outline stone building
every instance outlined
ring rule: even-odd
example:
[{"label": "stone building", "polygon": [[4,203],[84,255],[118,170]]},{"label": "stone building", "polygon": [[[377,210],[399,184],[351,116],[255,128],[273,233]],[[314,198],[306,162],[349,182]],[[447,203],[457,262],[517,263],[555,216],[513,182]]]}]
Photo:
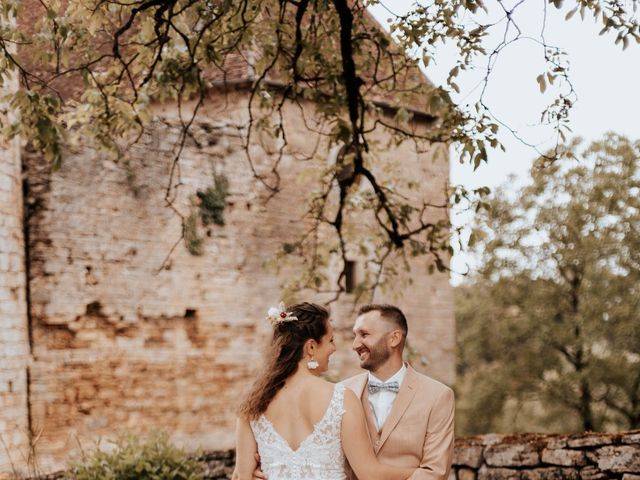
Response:
[{"label": "stone building", "polygon": [[[233,126],[246,121],[247,92],[241,83],[227,94],[211,91],[180,160],[181,208],[188,209],[191,196],[212,184],[212,172],[224,173],[229,183],[224,226],[199,227],[202,234],[202,255],[192,255],[182,243],[175,245],[181,231],[181,220],[164,203],[165,190],[179,128],[175,105],[158,105],[154,125],[120,164],[90,147],[66,153],[62,167],[54,173],[40,154],[14,142],[1,144],[0,173],[0,387],[0,473],[25,464],[32,450],[43,471],[60,468],[79,445],[90,448],[93,441],[127,431],[140,434],[154,428],[167,429],[176,443],[192,448],[218,449],[232,446],[235,407],[259,368],[262,349],[271,327],[263,320],[267,308],[279,301],[287,270],[279,273],[265,263],[296,230],[303,209],[306,187],[301,163],[285,155],[282,161],[282,192],[265,204],[258,182],[248,173],[241,132]],[[448,384],[453,384],[455,336],[452,290],[444,273],[428,274],[423,265],[411,271],[412,283],[399,298],[375,298],[399,304],[408,316],[412,349],[418,353],[413,366]],[[442,202],[449,169],[446,147],[436,144],[425,154],[407,143],[380,154],[381,165],[402,160],[402,170],[421,182],[421,192],[427,200]],[[356,357],[350,350],[353,297],[347,294],[331,307],[338,335],[330,376],[338,380],[358,371]],[[310,148],[309,135],[293,106],[285,111],[290,147],[298,152]],[[417,115],[424,129],[435,119]],[[267,152],[256,160],[267,164],[272,160]]]},{"label": "stone building", "polygon": [[[27,298],[26,251],[24,239],[22,180],[19,140],[9,141],[0,137],[0,472],[6,471],[12,468],[9,458],[9,452],[14,453],[15,463],[23,460],[18,451],[28,455],[29,408],[28,404],[29,366],[32,360],[28,329]],[[0,87],[0,96],[10,89],[17,89],[17,79]],[[0,120],[4,124],[6,117]]]}]

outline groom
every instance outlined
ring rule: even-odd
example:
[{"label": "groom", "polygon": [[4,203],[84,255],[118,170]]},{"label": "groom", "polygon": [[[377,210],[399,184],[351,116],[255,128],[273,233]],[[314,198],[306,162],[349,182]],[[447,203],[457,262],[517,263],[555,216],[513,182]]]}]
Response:
[{"label": "groom", "polygon": [[[402,360],[408,330],[406,318],[399,308],[384,304],[371,304],[360,307],[353,330],[354,338],[352,348],[358,354],[361,367],[368,371],[345,380],[343,384],[354,391],[363,404],[372,445],[379,460],[388,465],[415,467],[415,471],[409,480],[447,480],[452,462],[454,433],[454,396],[450,388],[416,371]],[[265,475],[258,467],[254,473],[254,480],[266,479]],[[351,469],[347,468],[350,480],[356,479]]]},{"label": "groom", "polygon": [[[343,384],[354,391],[361,400],[364,408],[371,441],[378,459],[385,464],[417,468],[410,480],[444,480],[448,478],[452,461],[454,433],[454,396],[450,388],[416,371],[402,360],[408,330],[406,318],[398,307],[384,304],[363,305],[359,310],[353,330],[355,336],[352,347],[359,357],[361,367],[367,371],[345,380]],[[352,471],[349,478],[354,479]]]}]

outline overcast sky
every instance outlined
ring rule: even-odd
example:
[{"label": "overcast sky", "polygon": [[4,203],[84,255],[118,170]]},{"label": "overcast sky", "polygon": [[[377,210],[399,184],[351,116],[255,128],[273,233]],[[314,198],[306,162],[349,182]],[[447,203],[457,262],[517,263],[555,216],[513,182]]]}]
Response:
[{"label": "overcast sky", "polygon": [[[565,15],[576,3],[565,0],[566,6],[559,10],[549,4],[546,17],[545,38],[547,43],[561,48],[567,52],[570,63],[570,76],[578,98],[571,115],[571,125],[574,135],[583,137],[587,142],[601,138],[606,131],[613,131],[626,135],[632,139],[640,139],[640,45],[632,41],[624,52],[620,45],[614,45],[615,36],[609,34],[598,36],[602,26],[588,15],[583,22],[578,14],[565,22]],[[542,49],[532,41],[522,40],[503,50],[491,75],[489,86],[485,95],[486,102],[498,117],[543,151],[551,135],[550,130],[536,126],[553,92],[541,94],[535,78],[546,69]],[[470,166],[458,164],[457,158],[451,157],[451,182],[469,187],[488,186],[493,188],[506,182],[510,174],[516,174],[521,180],[509,183],[514,190],[525,181],[536,152],[518,141],[504,128],[500,138],[507,149],[506,154],[499,150],[489,152],[489,162],[474,172]],[[514,18],[525,34],[539,39],[543,18],[543,1],[526,0],[515,11]],[[428,77],[436,84],[443,84],[456,58],[451,48],[441,47],[426,71]],[[454,96],[455,102],[476,102],[480,89],[476,88],[486,66],[486,59],[479,59],[477,70],[460,79],[461,94]],[[384,5],[395,13],[405,13],[414,2],[405,0],[385,0]],[[463,254],[456,254],[452,264],[453,270],[464,271],[470,259]],[[383,25],[387,25],[388,11],[381,4],[370,10]],[[468,216],[453,214],[453,223],[468,223]],[[497,4],[488,0],[487,6],[492,12],[492,5],[501,10]],[[460,276],[452,275],[452,283],[459,284]],[[495,38],[505,30],[501,28]],[[503,2],[509,8],[509,0]]]}]

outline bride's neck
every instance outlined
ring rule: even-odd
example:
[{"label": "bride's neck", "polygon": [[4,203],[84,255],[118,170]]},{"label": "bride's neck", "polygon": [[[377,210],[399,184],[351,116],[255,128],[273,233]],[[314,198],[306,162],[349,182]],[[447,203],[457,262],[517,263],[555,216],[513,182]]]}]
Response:
[{"label": "bride's neck", "polygon": [[312,377],[316,377],[319,376],[309,370],[302,361],[298,366],[297,370],[286,380],[285,385],[288,384],[290,385],[298,383],[299,381],[308,379]]}]

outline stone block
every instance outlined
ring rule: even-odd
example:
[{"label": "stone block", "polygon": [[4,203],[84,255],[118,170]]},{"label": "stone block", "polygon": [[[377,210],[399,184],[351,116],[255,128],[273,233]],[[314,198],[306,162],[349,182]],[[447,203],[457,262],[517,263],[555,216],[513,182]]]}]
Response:
[{"label": "stone block", "polygon": [[505,468],[491,468],[483,465],[478,472],[477,480],[521,480],[521,472],[517,470]]},{"label": "stone block", "polygon": [[483,449],[482,445],[471,445],[457,446],[457,444],[454,448],[453,464],[457,466],[466,466],[478,469],[482,464],[482,457]]},{"label": "stone block", "polygon": [[499,434],[487,434],[480,437],[479,437],[483,445],[487,446],[502,442],[506,436],[507,435]]},{"label": "stone block", "polygon": [[585,434],[579,437],[569,439],[567,443],[570,448],[578,448],[600,446],[605,445],[609,445],[614,443],[616,436],[609,434],[604,433],[602,434],[595,433],[597,434]]},{"label": "stone block", "polygon": [[624,474],[622,478],[622,480],[640,480],[640,475],[632,474]]},{"label": "stone block", "polygon": [[590,465],[580,469],[579,474],[581,480],[606,480],[611,477],[607,474],[602,472],[595,466]]},{"label": "stone block", "polygon": [[598,463],[598,455],[593,451],[586,451],[586,454],[587,458],[591,463],[596,464]]},{"label": "stone block", "polygon": [[15,187],[16,182],[15,182],[11,177],[7,176],[2,175],[4,176],[0,176],[0,190],[8,192],[12,192]]},{"label": "stone block", "polygon": [[539,468],[528,470],[523,470],[521,476],[521,480],[579,480],[579,475],[576,470],[567,468],[548,467],[544,468]]},{"label": "stone block", "polygon": [[498,444],[487,447],[484,455],[487,465],[497,467],[512,467],[534,466],[540,464],[540,458],[539,454],[533,445],[529,444]]},{"label": "stone block", "polygon": [[554,465],[567,466],[582,466],[586,464],[586,457],[584,451],[565,449],[544,449],[541,454],[541,458],[542,462]]},{"label": "stone block", "polygon": [[634,431],[626,434],[621,437],[621,439],[622,443],[629,444],[640,444],[640,431]]},{"label": "stone block", "polygon": [[457,470],[457,480],[476,480],[476,471],[472,469],[462,468],[461,468]]},{"label": "stone block", "polygon": [[598,467],[602,470],[620,473],[640,473],[640,447],[626,446],[607,446],[598,449],[595,453],[597,459]]},{"label": "stone block", "polygon": [[10,262],[10,256],[9,254],[4,252],[0,252],[0,272],[4,273],[9,272]]},{"label": "stone block", "polygon": [[562,449],[566,447],[567,447],[567,437],[565,436],[553,436],[549,438],[548,437],[546,444],[546,448],[549,449]]}]

